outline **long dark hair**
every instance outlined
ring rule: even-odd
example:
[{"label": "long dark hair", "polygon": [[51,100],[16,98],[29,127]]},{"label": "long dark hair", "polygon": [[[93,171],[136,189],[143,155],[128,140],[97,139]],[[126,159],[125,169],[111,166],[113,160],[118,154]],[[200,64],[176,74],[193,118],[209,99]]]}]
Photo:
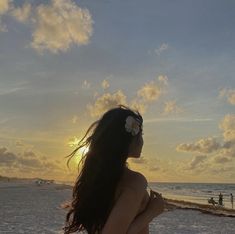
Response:
[{"label": "long dark hair", "polygon": [[82,167],[73,188],[73,197],[70,208],[66,216],[66,221],[64,229],[65,234],[86,230],[88,234],[101,233],[106,221],[113,206],[116,188],[125,167],[129,167],[127,161],[129,145],[134,137],[138,137],[141,131],[135,136],[134,136],[125,130],[125,121],[128,116],[132,116],[140,122],[140,126],[142,126],[143,120],[139,112],[122,105],[109,110],[97,121],[92,124],[88,129],[86,133],[79,143],[77,148],[69,155],[66,157],[69,157],[67,164],[77,151],[78,150],[85,146],[89,148],[88,152],[83,153],[82,157],[78,165],[78,171],[80,167],[80,163],[82,163]]}]

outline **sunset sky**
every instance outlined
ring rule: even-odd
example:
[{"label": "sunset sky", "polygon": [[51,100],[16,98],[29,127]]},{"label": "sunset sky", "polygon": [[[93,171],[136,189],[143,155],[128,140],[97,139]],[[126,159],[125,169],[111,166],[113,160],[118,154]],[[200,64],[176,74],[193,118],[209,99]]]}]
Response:
[{"label": "sunset sky", "polygon": [[235,1],[229,0],[181,0],[177,1],[159,0],[127,0],[123,1],[107,0],[84,0],[80,1],[64,0],[24,0],[20,1],[0,0],[0,176],[39,177],[68,181],[74,180],[76,176],[76,160],[72,162],[70,171],[66,166],[65,156],[72,152],[78,141],[92,122],[99,118],[103,112],[117,104],[123,104],[139,109],[144,119],[144,146],[141,158],[136,160],[128,159],[130,167],[143,173],[149,181],[184,182],[214,182],[235,183],[235,40]]}]

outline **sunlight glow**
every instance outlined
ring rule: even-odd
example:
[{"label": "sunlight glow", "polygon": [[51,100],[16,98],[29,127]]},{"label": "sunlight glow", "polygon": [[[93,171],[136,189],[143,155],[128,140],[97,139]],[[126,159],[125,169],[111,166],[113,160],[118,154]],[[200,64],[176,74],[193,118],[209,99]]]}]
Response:
[{"label": "sunlight glow", "polygon": [[[87,153],[89,151],[89,147],[85,146],[83,147],[82,147],[77,151],[75,155],[75,160],[77,164],[80,160],[82,155]],[[70,147],[74,147],[78,146],[78,142],[79,143],[81,139],[77,138],[78,137],[73,137],[73,138],[69,140],[68,144]]]}]

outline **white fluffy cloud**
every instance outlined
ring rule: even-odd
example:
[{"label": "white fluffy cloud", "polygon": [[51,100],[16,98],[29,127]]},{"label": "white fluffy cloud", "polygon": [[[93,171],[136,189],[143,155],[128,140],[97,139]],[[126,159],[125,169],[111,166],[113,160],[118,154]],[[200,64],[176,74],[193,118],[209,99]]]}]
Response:
[{"label": "white fluffy cloud", "polygon": [[93,30],[93,23],[91,14],[87,9],[81,8],[72,0],[51,0],[48,4],[33,5],[29,3],[24,3],[21,7],[16,7],[13,5],[11,0],[0,0],[0,31],[6,31],[6,26],[1,23],[1,15],[8,14],[13,17],[18,21],[22,23],[30,23],[32,27],[32,38],[31,47],[38,51],[39,53],[43,53],[46,50],[55,53],[67,51],[72,45],[85,45],[89,43]]},{"label": "white fluffy cloud", "polygon": [[[160,75],[157,79],[156,79],[149,82],[144,85],[137,91],[136,96],[127,102],[126,98],[127,99],[125,94],[120,90],[115,93],[111,94],[112,93],[104,93],[103,95],[99,96],[95,95],[96,100],[94,104],[93,105],[89,104],[88,106],[91,116],[95,117],[99,116],[109,109],[118,105],[127,105],[134,109],[139,111],[141,114],[145,113],[147,108],[150,103],[158,101],[161,95],[162,95],[167,91],[165,91],[168,84],[168,80],[167,76]],[[105,89],[110,86],[106,79],[102,83],[103,88]]]},{"label": "white fluffy cloud", "polygon": [[[136,96],[127,102],[127,99],[125,94],[120,90],[115,93],[111,94],[112,93],[104,93],[103,95],[99,96],[95,95],[96,99],[94,105],[90,104],[87,106],[89,111],[90,111],[91,116],[96,117],[102,115],[103,113],[109,109],[118,105],[127,105],[143,114],[144,113],[145,113],[148,106],[151,102],[155,102],[159,100],[160,96],[163,95],[168,84],[168,80],[167,76],[159,76],[158,78],[149,82],[144,85],[137,91]],[[102,86],[105,90],[108,86],[109,88],[109,82],[108,84],[107,80],[103,80],[102,85]]]},{"label": "white fluffy cloud", "polygon": [[158,100],[162,93],[162,91],[161,87],[157,85],[156,81],[152,81],[150,82],[145,84],[142,88],[138,90],[138,97],[142,98],[144,101],[148,102]]},{"label": "white fluffy cloud", "polygon": [[48,50],[54,53],[61,51],[67,51],[72,44],[80,45],[84,45],[88,43],[92,34],[92,18],[90,13],[87,9],[83,9],[79,7],[76,3],[71,0],[52,0],[50,4],[42,4],[36,7],[36,11],[33,19],[34,23],[34,30],[32,35],[33,39],[31,46],[38,51],[41,52],[45,50]]},{"label": "white fluffy cloud", "polygon": [[138,109],[142,114],[146,112],[147,109],[149,104],[153,102],[157,102],[160,98],[166,91],[166,87],[168,86],[168,80],[167,76],[159,75],[156,79],[149,82],[142,86],[137,92],[137,94],[135,98],[134,97],[130,103],[130,106],[135,109]]},{"label": "white fluffy cloud", "polygon": [[109,109],[121,104],[122,105],[127,105],[126,98],[126,97],[122,91],[120,90],[115,93],[106,93],[101,96],[98,97],[95,102],[94,105],[90,105],[90,103],[87,107],[90,112],[91,116],[96,117],[101,115]]}]

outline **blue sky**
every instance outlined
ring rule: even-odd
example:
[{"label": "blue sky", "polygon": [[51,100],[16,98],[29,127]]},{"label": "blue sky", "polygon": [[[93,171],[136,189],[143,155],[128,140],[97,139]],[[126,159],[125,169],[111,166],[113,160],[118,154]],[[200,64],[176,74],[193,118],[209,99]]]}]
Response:
[{"label": "blue sky", "polygon": [[[8,175],[10,169],[18,176],[34,176],[55,177],[59,179],[73,179],[75,174],[64,167],[65,161],[63,156],[73,150],[67,143],[79,138],[92,121],[113,104],[121,101],[131,105],[136,101],[142,110],[145,123],[145,144],[142,158],[138,161],[130,160],[131,168],[142,171],[151,181],[183,181],[234,182],[235,132],[235,80],[234,76],[235,64],[235,52],[234,48],[235,34],[234,1],[116,1],[112,0],[94,1],[66,1],[62,0],[48,1],[13,1],[3,0],[0,6],[0,85],[0,148],[0,165],[3,174]],[[52,166],[50,170],[42,170],[47,164]],[[95,112],[91,114],[89,104]]]}]

